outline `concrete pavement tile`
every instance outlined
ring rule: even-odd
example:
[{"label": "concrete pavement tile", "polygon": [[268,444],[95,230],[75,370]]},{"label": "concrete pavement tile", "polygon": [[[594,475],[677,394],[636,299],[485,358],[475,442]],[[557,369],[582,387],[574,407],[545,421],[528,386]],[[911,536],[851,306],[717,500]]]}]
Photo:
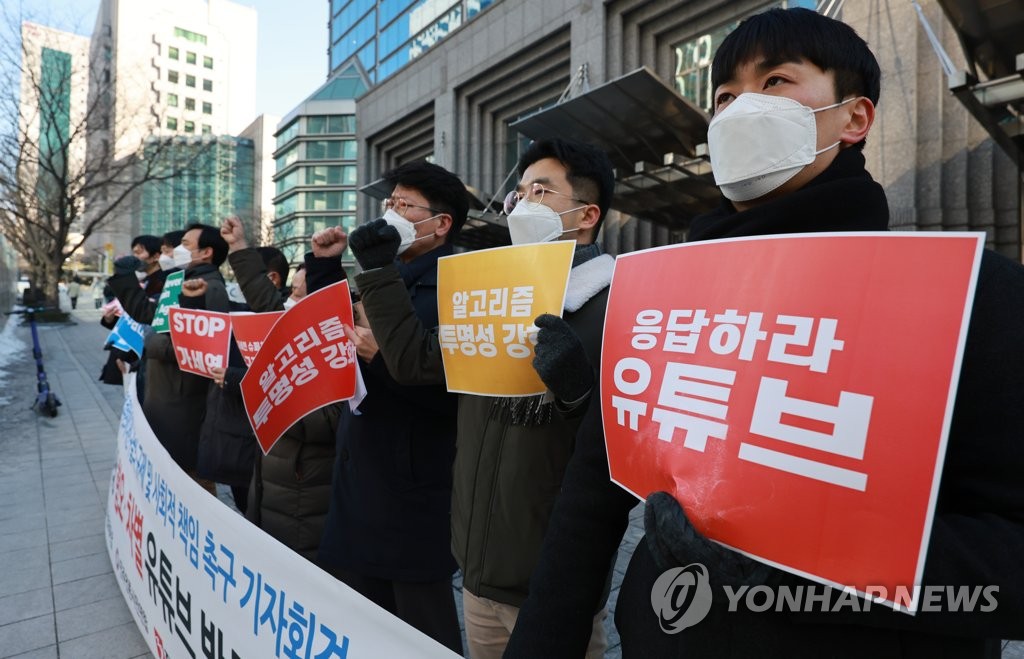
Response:
[{"label": "concrete pavement tile", "polygon": [[6,552],[46,544],[48,540],[46,528],[37,528],[30,530],[0,535],[0,552]]},{"label": "concrete pavement tile", "polygon": [[56,610],[60,611],[122,595],[115,576],[111,573],[81,579],[55,585],[53,589],[55,606]]},{"label": "concrete pavement tile", "polygon": [[[0,598],[0,626],[33,618],[53,612],[53,595],[50,587],[46,587]],[[0,653],[4,648],[0,647]]]},{"label": "concrete pavement tile", "polygon": [[133,621],[122,625],[60,643],[59,648],[61,657],[73,657],[77,659],[128,659],[148,652],[148,647]]},{"label": "concrete pavement tile", "polygon": [[124,623],[133,621],[131,614],[123,598],[119,595],[116,597],[57,612],[56,617],[58,643],[118,626]]},{"label": "concrete pavement tile", "polygon": [[50,561],[47,544],[0,553],[0,566],[4,566],[7,569],[25,570],[30,569],[40,569],[49,567]]},{"label": "concrete pavement tile", "polygon": [[0,597],[12,595],[38,589],[42,587],[49,587],[51,583],[50,570],[49,566],[21,569],[7,569],[0,571]]},{"label": "concrete pavement tile", "polygon": [[106,553],[107,551],[104,534],[99,532],[97,535],[89,536],[72,540],[51,544],[49,548],[51,562],[58,562],[99,553]]},{"label": "concrete pavement tile", "polygon": [[1020,641],[1008,641],[1005,645],[1002,651],[1002,659],[1024,659],[1024,642]]},{"label": "concrete pavement tile", "polygon": [[21,621],[0,627],[0,646],[7,657],[55,644],[54,619],[52,615],[43,615],[38,617]]},{"label": "concrete pavement tile", "polygon": [[53,582],[56,585],[88,577],[104,574],[112,571],[109,555],[105,553],[88,555],[53,563],[51,566]]},{"label": "concrete pavement tile", "polygon": [[71,523],[59,526],[54,526],[49,529],[49,538],[50,542],[58,542],[95,535],[96,532],[104,530],[102,524],[97,528],[96,522],[91,521],[86,522],[81,522]]},{"label": "concrete pavement tile", "polygon": [[58,659],[57,649],[57,645],[54,644],[25,653],[15,655],[10,659]]},{"label": "concrete pavement tile", "polygon": [[11,534],[40,529],[45,529],[46,525],[46,518],[40,514],[24,514],[15,517],[6,521],[3,526],[5,534]]}]

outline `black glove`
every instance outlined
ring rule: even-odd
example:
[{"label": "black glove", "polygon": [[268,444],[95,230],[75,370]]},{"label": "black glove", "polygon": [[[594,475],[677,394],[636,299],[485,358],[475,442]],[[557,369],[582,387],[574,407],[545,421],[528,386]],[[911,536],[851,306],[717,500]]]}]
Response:
[{"label": "black glove", "polygon": [[682,508],[672,495],[664,491],[651,493],[646,500],[644,520],[647,546],[659,568],[663,570],[696,562],[704,564],[708,569],[715,585],[752,586],[765,584],[772,572],[772,567],[749,558],[709,540],[692,526]]},{"label": "black glove", "polygon": [[397,255],[401,240],[397,230],[386,223],[384,219],[380,218],[355,229],[349,236],[349,246],[356,259],[363,270],[369,270],[385,266],[393,262]]},{"label": "black glove", "polygon": [[580,339],[564,319],[550,314],[543,314],[534,321],[538,329],[533,366],[544,383],[559,401],[570,403],[577,401],[590,391],[594,382],[594,372]]},{"label": "black glove", "polygon": [[127,255],[118,258],[114,262],[114,274],[119,276],[132,274],[138,270],[144,264],[140,259],[133,255]]}]

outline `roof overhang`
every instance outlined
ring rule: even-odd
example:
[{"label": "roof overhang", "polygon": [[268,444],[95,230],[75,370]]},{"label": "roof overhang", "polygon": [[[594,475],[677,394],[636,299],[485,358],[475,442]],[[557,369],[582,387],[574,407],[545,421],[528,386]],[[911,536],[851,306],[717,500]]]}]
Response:
[{"label": "roof overhang", "polygon": [[615,168],[616,186],[612,209],[676,229],[686,228],[691,217],[715,207],[720,197],[711,175],[711,169],[700,148],[706,141],[708,117],[702,110],[691,104],[647,68],[640,68],[562,103],[545,109],[511,124],[512,128],[534,140],[562,137],[589,143],[603,149],[609,156]]},{"label": "roof overhang", "polygon": [[993,138],[1011,157],[1019,168],[1024,166],[1024,3],[1001,1],[978,2],[974,0],[939,0],[940,5],[957,33],[971,67],[971,72],[960,72],[950,77],[949,84],[951,90],[974,117],[983,125]]}]

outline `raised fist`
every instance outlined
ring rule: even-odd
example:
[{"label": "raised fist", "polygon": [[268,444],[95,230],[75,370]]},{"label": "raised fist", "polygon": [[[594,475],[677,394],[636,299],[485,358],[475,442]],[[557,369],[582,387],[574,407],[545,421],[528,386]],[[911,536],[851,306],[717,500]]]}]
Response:
[{"label": "raised fist", "polygon": [[223,220],[220,232],[222,237],[228,245],[230,254],[231,253],[247,248],[248,246],[243,224],[237,216],[229,216]]},{"label": "raised fist", "polygon": [[318,258],[339,257],[344,252],[348,245],[348,236],[341,227],[335,226],[316,232],[312,237],[311,242],[313,255]]}]

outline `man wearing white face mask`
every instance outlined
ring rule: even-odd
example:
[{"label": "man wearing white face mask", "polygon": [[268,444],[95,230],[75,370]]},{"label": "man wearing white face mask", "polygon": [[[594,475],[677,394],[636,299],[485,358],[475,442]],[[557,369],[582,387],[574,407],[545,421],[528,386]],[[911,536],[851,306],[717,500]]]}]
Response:
[{"label": "man wearing white face mask", "polygon": [[[462,646],[451,580],[456,566],[451,554],[449,531],[452,467],[455,445],[456,399],[440,385],[412,387],[399,384],[374,346],[371,331],[359,326],[346,330],[353,337],[358,330],[359,367],[367,392],[356,413],[344,403],[339,421],[330,504],[317,562],[346,584],[460,655]],[[453,253],[453,242],[465,221],[469,202],[465,187],[453,173],[428,162],[411,162],[382,175],[394,189],[383,205],[383,217],[370,224],[388,227],[395,240],[388,250],[379,250],[374,266],[360,259],[364,267],[378,267],[392,274],[402,303],[416,322],[431,327],[437,326],[437,259]],[[305,257],[309,294],[346,277],[339,260],[347,245],[347,235],[338,226],[314,234],[311,253]]]},{"label": "man wearing white face mask", "polygon": [[[534,143],[519,160],[520,183],[504,202],[513,244],[524,244],[563,239],[577,241],[563,318],[546,314],[535,321],[540,330],[533,365],[555,398],[547,403],[544,396],[504,398],[464,395],[459,397],[458,446],[454,464],[451,520],[452,550],[463,572],[463,602],[469,655],[475,659],[499,658],[511,633],[548,527],[549,514],[574,444],[579,421],[590,402],[600,350],[601,329],[613,262],[594,242],[610,203],[615,180],[606,154],[592,146],[561,140]],[[379,221],[356,229],[351,238],[353,253],[366,271],[355,278],[363,295],[364,309],[390,373],[405,384],[443,383],[444,375],[436,327],[418,321],[403,296],[397,273],[389,264],[402,242],[399,232]],[[607,644],[603,628],[603,601],[589,612],[587,656],[602,657]]]},{"label": "man wearing white face mask", "polygon": [[[809,593],[816,585],[713,543],[696,530],[677,501],[665,491],[649,495],[645,509],[645,535],[635,549],[620,589],[616,617],[624,657],[987,657],[999,657],[1001,639],[1024,638],[1024,526],[1020,512],[1024,503],[1024,455],[1019,438],[1024,422],[1024,352],[1019,348],[1024,329],[1024,268],[987,250],[982,260],[922,584],[947,590],[982,585],[999,589],[998,608],[986,613],[948,601],[910,616],[861,599],[849,606],[836,605],[839,590],[826,589],[827,602],[795,614],[784,608],[765,611],[725,597],[723,593],[785,585]],[[712,66],[716,113],[707,133],[714,171],[724,197],[720,208],[692,220],[688,241],[803,232],[887,230],[889,215],[885,193],[865,169],[862,150],[880,93],[880,69],[866,43],[847,25],[805,9],[775,10],[748,18],[722,42]],[[580,657],[587,638],[586,610],[599,598],[601,578],[618,547],[636,499],[610,481],[599,411],[590,409],[551,522],[558,534],[550,536],[506,657]],[[670,569],[697,563],[704,566],[714,595],[706,617],[677,633],[663,632],[665,620],[650,608],[658,577]],[[892,428],[888,441],[902,442],[898,428]],[[864,279],[875,276],[865,263]]]}]

